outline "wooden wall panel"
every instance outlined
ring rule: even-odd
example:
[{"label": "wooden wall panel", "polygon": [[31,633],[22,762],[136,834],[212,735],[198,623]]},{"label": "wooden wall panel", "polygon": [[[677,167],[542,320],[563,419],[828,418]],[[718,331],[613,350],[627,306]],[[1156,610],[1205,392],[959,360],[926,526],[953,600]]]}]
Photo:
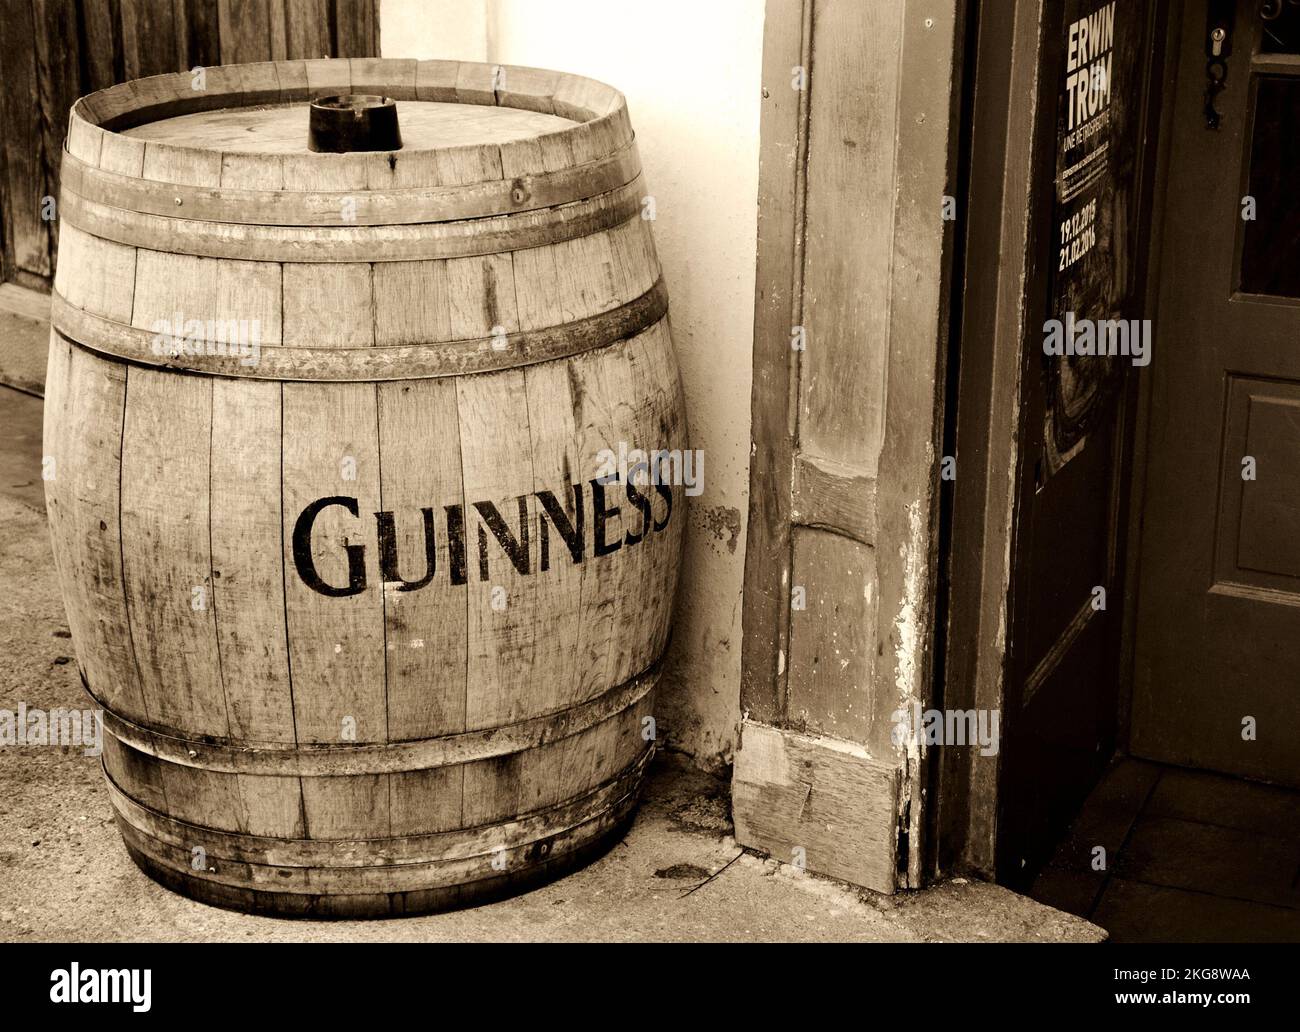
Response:
[{"label": "wooden wall panel", "polygon": [[106,88],[126,78],[121,63],[120,33],[119,22],[115,16],[116,4],[111,0],[82,0],[80,7],[81,17],[79,36],[86,74],[81,86],[83,92]]},{"label": "wooden wall panel", "polygon": [[378,56],[378,22],[377,5],[371,0],[333,0],[333,11],[335,34],[335,48],[333,56],[346,57]]},{"label": "wooden wall panel", "polygon": [[123,70],[126,80],[182,70],[188,66],[184,8],[177,10],[173,4],[154,0],[119,0],[120,24],[120,42],[123,54]]},{"label": "wooden wall panel", "polygon": [[[288,59],[313,59],[328,56],[332,53],[332,37],[330,27],[330,0],[300,0],[285,7],[286,43]],[[377,42],[369,56],[378,56]]]},{"label": "wooden wall panel", "polygon": [[894,151],[900,47],[882,46],[880,41],[901,39],[904,5],[897,3],[861,4],[854,0],[822,0],[817,5],[816,33],[813,41],[806,212],[803,323],[806,335],[799,385],[798,447],[801,452],[860,466],[869,475],[876,471],[883,434],[891,267],[893,260],[893,220],[880,215],[893,210],[895,183]]},{"label": "wooden wall panel", "polygon": [[[78,19],[75,0],[33,0],[34,51],[40,132],[39,147],[39,168],[41,197],[57,198],[60,154],[66,129],[68,110],[79,95],[81,82],[78,43]],[[46,231],[44,242],[49,248],[47,266],[51,270],[58,243],[58,219],[42,221]]]},{"label": "wooden wall panel", "polygon": [[741,733],[746,747],[738,754],[733,785],[733,804],[737,842],[760,849],[782,862],[801,864],[814,871],[831,872],[848,881],[887,892],[893,889],[897,859],[895,830],[899,772],[895,766],[871,758],[865,749],[847,742],[789,732],[746,721]]},{"label": "wooden wall panel", "polygon": [[[882,726],[899,706],[924,705],[934,700],[933,671],[934,618],[939,546],[938,507],[950,297],[954,259],[954,223],[940,218],[945,197],[957,193],[958,132],[965,29],[964,5],[954,0],[907,0],[900,55],[892,251],[885,420],[877,487],[877,583],[881,609],[874,639],[884,667],[877,676],[876,743]],[[910,843],[905,869],[908,885],[921,885],[928,764],[923,743],[915,743],[904,753],[904,812],[900,813],[900,828]]]},{"label": "wooden wall panel", "polygon": [[[219,0],[218,9],[219,36],[223,63],[240,63],[272,60],[273,18],[271,9],[276,8],[274,22],[283,26],[283,10],[272,0]],[[279,35],[283,37],[282,26]]]},{"label": "wooden wall panel", "polygon": [[27,4],[15,4],[7,13],[0,44],[0,147],[4,162],[3,191],[0,200],[4,221],[5,278],[31,287],[52,274],[49,230],[41,218],[41,198],[50,194],[42,172],[43,131],[41,123],[34,40],[35,32],[33,9]]},{"label": "wooden wall panel", "polygon": [[246,60],[231,54],[223,58],[219,0],[176,0],[177,6],[183,8],[187,61],[189,67],[200,66],[205,68],[225,62],[230,63],[236,60]]},{"label": "wooden wall panel", "polygon": [[789,720],[810,730],[873,746],[873,755],[882,756],[890,753],[889,727],[882,728],[871,703],[875,662],[874,631],[876,624],[876,550],[839,534],[813,528],[795,527],[793,565],[805,607],[791,613],[788,712]]}]

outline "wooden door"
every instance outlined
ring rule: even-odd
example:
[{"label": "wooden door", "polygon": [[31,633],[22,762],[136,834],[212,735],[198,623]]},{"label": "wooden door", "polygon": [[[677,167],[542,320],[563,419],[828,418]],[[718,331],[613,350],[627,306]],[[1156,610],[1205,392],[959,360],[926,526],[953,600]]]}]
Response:
[{"label": "wooden door", "polygon": [[[1123,591],[1121,580],[1127,471],[1127,380],[1133,374],[1134,356],[1063,356],[1045,353],[1048,322],[1127,320],[1139,315],[1147,120],[1153,4],[1147,0],[1047,0],[1042,5],[1038,106],[1031,177],[1029,255],[1019,420],[1020,429],[998,800],[997,874],[1007,884],[1022,885],[1032,878],[1102,772],[1115,748]],[[1078,88],[1080,76],[1093,82],[1085,99]],[[964,466],[958,437],[958,469]]]},{"label": "wooden door", "polygon": [[[1160,298],[1156,315],[1132,718],[1132,750],[1148,758],[1300,786],[1300,398],[1300,197],[1295,186],[1300,157],[1300,8],[1280,2],[1221,4],[1197,0],[1186,4],[1178,40],[1179,66],[1172,115]],[[1215,26],[1227,32],[1226,79],[1216,99],[1217,130],[1206,121],[1207,43]]]}]

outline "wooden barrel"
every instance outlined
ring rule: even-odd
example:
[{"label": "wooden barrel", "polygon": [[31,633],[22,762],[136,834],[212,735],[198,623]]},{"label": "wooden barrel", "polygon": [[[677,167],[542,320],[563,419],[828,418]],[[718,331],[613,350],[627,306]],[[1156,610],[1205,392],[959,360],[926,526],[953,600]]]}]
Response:
[{"label": "wooden barrel", "polygon": [[[625,98],[604,84],[556,72],[455,62],[351,59],[238,65],[130,82],[82,98],[73,108],[62,169],[61,233],[46,400],[47,501],[57,566],[85,686],[105,715],[107,785],[128,850],[145,872],[178,891],[215,904],[287,915],[344,916],[417,913],[514,891],[588,860],[627,824],[654,741],[653,692],[668,636],[685,520],[684,489],[672,465],[685,446],[682,396]],[[396,98],[403,149],[388,153],[309,153],[308,104],[315,95],[352,93]],[[637,452],[648,453],[663,475],[646,477]]]}]

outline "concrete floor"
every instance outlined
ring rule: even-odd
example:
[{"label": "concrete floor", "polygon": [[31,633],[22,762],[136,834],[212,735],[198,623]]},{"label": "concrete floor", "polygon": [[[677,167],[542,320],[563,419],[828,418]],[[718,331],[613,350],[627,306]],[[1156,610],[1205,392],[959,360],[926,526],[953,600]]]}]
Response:
[{"label": "concrete floor", "polygon": [[[0,747],[0,940],[111,941],[493,941],[497,940],[598,941],[1099,941],[1106,934],[1088,922],[987,883],[952,881],[919,893],[884,898],[740,851],[732,837],[726,786],[671,756],[656,763],[639,816],[625,839],[588,867],[542,889],[491,905],[426,917],[356,922],[290,921],[248,916],[191,902],[154,884],[130,862],[116,831],[97,761],[72,748]],[[39,400],[0,387],[0,708],[82,706],[75,660],[50,558],[41,501]]]}]

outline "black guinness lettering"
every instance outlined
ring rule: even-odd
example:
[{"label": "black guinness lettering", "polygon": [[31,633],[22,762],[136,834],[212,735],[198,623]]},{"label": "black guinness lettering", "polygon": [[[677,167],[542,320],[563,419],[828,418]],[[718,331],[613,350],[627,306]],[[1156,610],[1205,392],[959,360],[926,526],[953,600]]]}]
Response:
[{"label": "black guinness lettering", "polygon": [[605,541],[605,524],[611,517],[619,515],[619,507],[605,508],[605,486],[593,478],[591,482],[593,497],[594,537],[594,552],[597,557],[611,554],[619,549],[622,545],[622,540],[617,540],[611,545]]},{"label": "black guinness lettering", "polygon": [[314,501],[301,513],[295,524],[292,541],[292,547],[295,566],[302,581],[318,593],[332,597],[343,597],[357,594],[365,590],[366,584],[364,557],[364,545],[344,545],[348,559],[349,581],[347,587],[334,587],[324,582],[316,570],[311,550],[311,535],[314,523],[319,513],[325,508],[336,505],[344,507],[353,517],[358,516],[358,502],[356,498],[341,496],[331,496]]},{"label": "black guinness lettering", "polygon": [[[490,502],[474,502],[474,506],[505,552],[516,570],[523,575],[529,574],[529,542],[527,496],[520,495],[517,500],[520,526],[519,537],[515,536],[505,522],[496,506]],[[489,580],[487,534],[481,524],[478,528],[479,561],[480,579],[485,581]]]},{"label": "black guinness lettering", "polygon": [[666,508],[662,521],[656,521],[654,525],[655,532],[659,532],[665,529],[671,517],[673,500],[671,486],[667,484],[659,483],[655,485],[656,491],[665,501]]},{"label": "black guinness lettering", "polygon": [[456,586],[467,584],[467,565],[463,508],[459,505],[445,506],[445,511],[447,515],[451,585]]},{"label": "black guinness lettering", "polygon": [[627,498],[642,515],[641,527],[638,533],[634,535],[629,528],[625,536],[625,543],[630,546],[639,543],[650,531],[652,523],[652,512],[650,499],[640,492],[635,484],[630,479],[626,484],[626,490]]},{"label": "black guinness lettering", "polygon": [[584,555],[584,502],[581,484],[572,485],[575,519],[571,522],[552,492],[543,490],[535,493],[542,505],[544,516],[539,520],[541,557],[540,570],[545,571],[549,570],[550,551],[548,523],[552,523],[563,539],[575,564],[581,563]]},{"label": "black guinness lettering", "polygon": [[426,574],[418,581],[406,581],[398,571],[395,524],[393,513],[380,511],[374,514],[377,522],[381,577],[385,583],[399,583],[398,590],[405,592],[419,589],[431,582],[436,572],[435,526],[433,510],[429,508],[422,509],[426,563]]},{"label": "black guinness lettering", "polygon": [[[573,506],[570,510],[553,491],[541,490],[516,497],[517,529],[501,514],[513,506],[489,501],[468,502],[476,514],[478,574],[482,582],[490,581],[492,565],[501,560],[490,555],[489,537],[493,538],[518,574],[526,575],[551,569],[552,532],[561,540],[574,564],[636,546],[668,527],[672,514],[672,486],[656,483],[653,492],[630,481],[621,481],[628,505],[624,511],[607,496],[608,485],[593,480],[570,485]],[[339,505],[355,518],[359,513],[359,499],[346,496],[328,496],[310,503],[297,518],[292,533],[293,562],[300,578],[312,590],[329,597],[355,596],[366,590],[365,545],[343,543],[348,569],[347,585],[327,584],[315,566],[312,550],[313,529],[321,511]],[[383,582],[407,593],[429,586],[438,575],[436,506],[420,508],[423,532],[423,571],[418,556],[400,557],[396,519],[414,518],[387,511],[375,512],[379,573]],[[446,578],[453,587],[468,583],[467,505],[455,504],[442,507],[446,529]],[[538,555],[532,557],[529,521],[529,497],[538,499]],[[609,521],[618,519],[620,512],[628,513],[623,534],[610,538]],[[663,517],[656,518],[655,494],[664,499]],[[591,552],[587,550],[587,511],[591,511]],[[418,579],[405,579],[402,569],[419,574]]]}]

